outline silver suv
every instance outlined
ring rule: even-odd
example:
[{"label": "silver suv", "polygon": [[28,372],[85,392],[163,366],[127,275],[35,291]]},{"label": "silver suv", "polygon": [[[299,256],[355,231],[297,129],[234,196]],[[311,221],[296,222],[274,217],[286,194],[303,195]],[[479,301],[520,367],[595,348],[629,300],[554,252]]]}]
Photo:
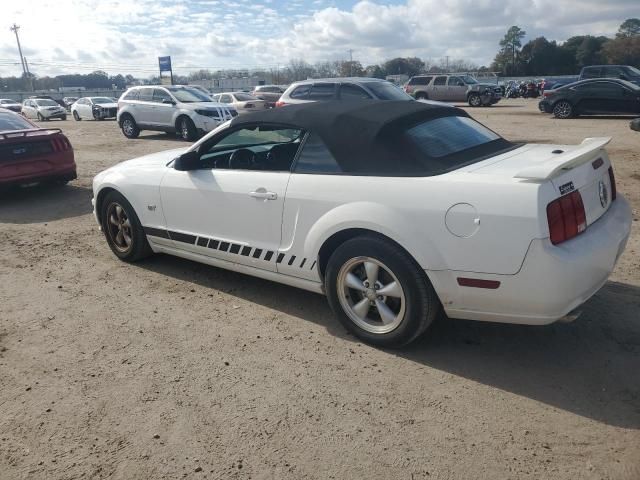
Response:
[{"label": "silver suv", "polygon": [[375,78],[359,77],[351,78],[337,78],[313,79],[296,82],[290,85],[275,106],[321,101],[365,99],[390,100],[412,100],[412,98],[395,85],[388,81]]},{"label": "silver suv", "polygon": [[404,87],[405,92],[413,96],[417,99],[456,102],[468,102],[471,107],[488,106],[497,103],[502,97],[502,91],[500,87],[495,84],[485,83],[480,83],[470,75],[466,74],[434,74],[432,75],[425,75],[415,76],[410,79]]},{"label": "silver suv", "polygon": [[220,103],[213,102],[211,98],[194,88],[187,86],[173,85],[171,86],[141,86],[133,87],[126,91],[118,101],[117,121],[121,128],[124,135],[128,138],[137,138],[142,130],[150,130],[168,132],[176,132],[183,140],[192,141],[237,115],[236,110]]}]

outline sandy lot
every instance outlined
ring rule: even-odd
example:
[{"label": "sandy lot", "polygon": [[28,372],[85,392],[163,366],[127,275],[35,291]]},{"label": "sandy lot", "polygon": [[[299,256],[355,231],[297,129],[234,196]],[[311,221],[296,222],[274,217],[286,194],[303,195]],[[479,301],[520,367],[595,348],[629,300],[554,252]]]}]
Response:
[{"label": "sandy lot", "polygon": [[592,136],[613,136],[609,149],[617,174],[619,191],[633,202],[635,221],[631,240],[610,282],[588,303],[585,313],[575,324],[529,327],[441,319],[427,338],[402,351],[383,351],[358,343],[337,324],[322,296],[174,258],[157,256],[134,266],[118,262],[109,250],[90,213],[91,179],[101,169],[137,155],[185,145],[165,135],[145,134],[138,140],[125,140],[114,122],[58,122],[75,146],[80,178],[65,188],[30,188],[0,196],[0,479],[200,479],[640,479],[640,134],[628,129],[629,119],[607,118],[558,121],[536,112],[536,101],[510,100],[491,108],[471,110],[474,116],[511,140],[570,143]]}]

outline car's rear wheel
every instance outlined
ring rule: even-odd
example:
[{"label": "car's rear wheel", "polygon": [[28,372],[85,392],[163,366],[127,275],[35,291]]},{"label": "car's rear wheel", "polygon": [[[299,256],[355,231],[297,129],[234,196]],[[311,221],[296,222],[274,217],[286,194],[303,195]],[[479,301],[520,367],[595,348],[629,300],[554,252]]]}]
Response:
[{"label": "car's rear wheel", "polygon": [[60,118],[62,119],[60,120],[66,121],[67,117],[66,115],[62,115]]},{"label": "car's rear wheel", "polygon": [[77,121],[81,121],[81,118],[76,110],[75,112],[74,110],[73,115],[74,119]]},{"label": "car's rear wheel", "polygon": [[133,208],[123,195],[115,191],[110,191],[101,203],[101,220],[102,228],[108,244],[114,254],[124,261],[133,262],[149,256],[152,252],[145,235],[144,230]]},{"label": "car's rear wheel", "polygon": [[482,99],[480,95],[476,93],[472,93],[474,94],[470,94],[468,98],[468,102],[471,107],[480,107],[482,104]]},{"label": "car's rear wheel", "polygon": [[134,139],[138,137],[140,133],[140,130],[132,116],[128,114],[122,118],[121,123],[121,129],[123,133],[127,138]]},{"label": "car's rear wheel", "polygon": [[415,97],[418,100],[428,100],[428,96],[426,93],[422,92],[418,92]]},{"label": "car's rear wheel", "polygon": [[408,344],[425,332],[436,316],[440,305],[437,296],[424,272],[406,252],[392,242],[378,237],[364,236],[348,240],[337,248],[331,256],[326,268],[325,285],[330,305],[340,321],[349,331],[367,343],[385,347],[396,347]]},{"label": "car's rear wheel", "polygon": [[40,121],[44,121],[45,119],[38,111],[37,115],[37,119]]},{"label": "car's rear wheel", "polygon": [[193,122],[189,117],[183,116],[178,119],[178,133],[181,138],[186,141],[192,141],[196,140],[197,136],[197,131]]},{"label": "car's rear wheel", "polygon": [[553,109],[553,113],[556,118],[562,119],[566,119],[572,117],[574,113],[572,105],[567,101],[559,101],[554,105]]}]

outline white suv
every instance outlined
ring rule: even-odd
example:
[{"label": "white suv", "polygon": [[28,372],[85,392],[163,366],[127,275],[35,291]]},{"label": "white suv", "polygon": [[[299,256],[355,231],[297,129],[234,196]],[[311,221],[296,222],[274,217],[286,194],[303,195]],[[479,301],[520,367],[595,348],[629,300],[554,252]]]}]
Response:
[{"label": "white suv", "polygon": [[131,88],[118,100],[118,107],[117,120],[126,138],[137,138],[142,130],[149,130],[169,132],[177,132],[183,140],[192,141],[201,135],[212,130],[238,114],[236,110],[220,103],[213,102],[212,99],[193,87],[176,85],[170,86],[140,86]]}]

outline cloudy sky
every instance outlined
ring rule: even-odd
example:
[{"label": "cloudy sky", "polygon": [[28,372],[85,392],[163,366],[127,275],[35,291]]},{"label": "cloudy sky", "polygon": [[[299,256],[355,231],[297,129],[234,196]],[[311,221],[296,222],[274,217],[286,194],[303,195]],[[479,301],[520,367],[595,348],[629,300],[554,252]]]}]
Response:
[{"label": "cloudy sky", "polygon": [[274,67],[287,63],[290,58],[302,58],[310,62],[348,58],[348,49],[353,49],[353,57],[366,65],[398,56],[418,56],[436,63],[446,55],[480,64],[488,64],[495,54],[498,42],[509,26],[519,24],[527,33],[527,39],[542,35],[560,41],[577,34],[613,35],[622,20],[640,14],[640,0],[393,0],[389,1],[365,0],[130,0],[1,0],[0,33],[0,75],[19,75],[21,70],[14,35],[9,29],[13,22],[19,24],[23,52],[35,73],[41,75],[106,70],[109,74],[126,73],[147,77],[157,72],[157,56],[171,54],[175,72],[181,74],[200,68]]}]

